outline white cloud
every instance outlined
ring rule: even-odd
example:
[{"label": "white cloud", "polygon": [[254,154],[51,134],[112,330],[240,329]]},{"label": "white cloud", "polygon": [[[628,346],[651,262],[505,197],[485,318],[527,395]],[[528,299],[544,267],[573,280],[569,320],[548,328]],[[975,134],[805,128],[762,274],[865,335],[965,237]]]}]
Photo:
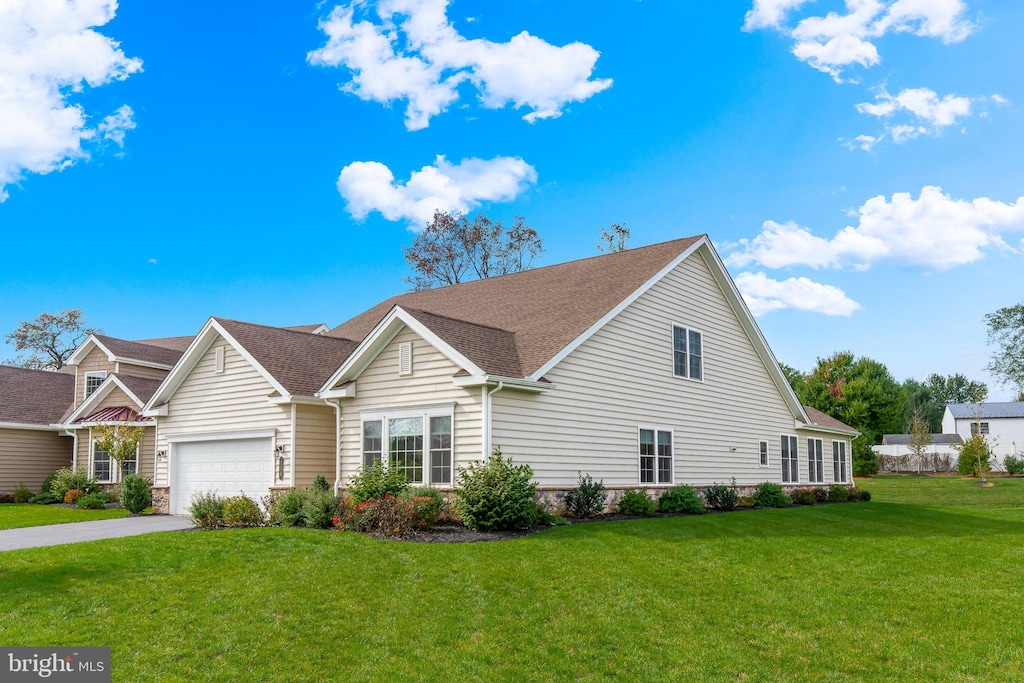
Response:
[{"label": "white cloud", "polygon": [[836,316],[849,316],[863,307],[850,298],[838,287],[815,282],[805,277],[791,278],[781,281],[770,278],[763,273],[743,272],[734,279],[752,313],[758,317],[775,310],[792,309],[821,313]]},{"label": "white cloud", "polygon": [[512,200],[538,179],[535,169],[521,158],[498,157],[488,160],[469,158],[455,164],[448,162],[444,156],[438,156],[433,166],[426,166],[412,173],[408,181],[397,184],[391,170],[379,161],[355,162],[343,168],[337,182],[338,191],[346,201],[349,213],[359,221],[376,210],[387,219],[393,221],[405,220],[417,230],[432,220],[434,210],[468,212],[485,201],[500,202]]},{"label": "white cloud", "polygon": [[[970,98],[949,94],[941,97],[934,91],[927,88],[904,89],[895,96],[888,93],[884,87],[877,90],[875,102],[866,102],[855,105],[857,112],[879,118],[884,122],[884,131],[876,136],[860,136],[854,140],[854,144],[846,144],[849,149],[859,148],[869,151],[879,142],[887,137],[897,144],[925,135],[939,135],[946,128],[960,124],[962,120],[973,115],[974,102],[983,102],[987,98]],[[990,99],[999,104],[997,94]],[[863,144],[862,138],[870,144]]]},{"label": "white cloud", "polygon": [[948,43],[963,41],[975,27],[965,16],[967,8],[965,0],[845,0],[846,13],[830,12],[823,16],[807,16],[791,28],[784,24],[789,14],[806,4],[798,0],[755,0],[752,9],[747,13],[744,31],[759,28],[776,28],[790,35],[795,40],[792,52],[797,58],[830,75],[838,82],[842,82],[844,69],[853,65],[871,67],[879,63],[881,59],[874,41],[889,33],[910,33],[917,36],[936,38]]},{"label": "white cloud", "polygon": [[63,169],[90,155],[84,145],[100,136],[122,144],[124,131],[134,127],[130,108],[123,107],[93,128],[85,109],[71,100],[87,86],[94,88],[116,80],[123,80],[143,67],[140,60],[127,57],[117,42],[93,30],[108,23],[116,14],[117,0],[4,0],[0,5],[0,171],[0,202],[7,198],[6,186],[20,181],[26,173],[44,174]]},{"label": "white cloud", "polygon": [[[347,68],[352,76],[341,88],[365,100],[386,104],[404,101],[407,130],[426,129],[432,117],[444,111],[460,97],[458,87],[468,82],[477,89],[482,106],[499,109],[508,105],[530,110],[522,117],[528,121],[558,117],[569,102],[582,101],[611,86],[612,80],[591,78],[600,52],[580,41],[557,47],[524,31],[502,43],[481,39],[467,39],[458,33],[447,18],[448,0],[378,0],[370,13],[371,3],[355,0],[349,4],[336,6],[318,26],[327,36],[326,45],[307,54],[309,64]],[[357,12],[368,19],[356,18]]]},{"label": "white cloud", "polygon": [[916,200],[908,193],[896,193],[889,199],[884,196],[872,197],[855,211],[857,226],[847,226],[830,238],[815,236],[810,229],[791,222],[781,224],[770,220],[764,223],[761,233],[749,240],[740,240],[740,248],[727,257],[727,263],[740,267],[756,263],[771,269],[802,265],[817,269],[848,267],[863,270],[882,260],[937,269],[945,269],[978,261],[992,249],[1015,251],[1003,238],[1011,233],[1024,231],[1024,196],[1009,204],[984,197],[971,200],[953,199],[939,187],[925,186]]}]

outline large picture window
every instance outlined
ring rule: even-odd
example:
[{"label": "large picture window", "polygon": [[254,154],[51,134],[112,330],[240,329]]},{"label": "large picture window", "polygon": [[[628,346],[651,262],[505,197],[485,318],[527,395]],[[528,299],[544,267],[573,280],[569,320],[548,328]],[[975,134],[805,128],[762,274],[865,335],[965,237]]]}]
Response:
[{"label": "large picture window", "polygon": [[673,476],[673,433],[669,430],[663,430],[640,428],[639,433],[639,460],[640,484],[671,484]]},{"label": "large picture window", "polygon": [[673,373],[676,377],[680,377],[698,380],[703,380],[703,359],[702,336],[700,332],[677,325],[673,325]]},{"label": "large picture window", "polygon": [[823,447],[821,439],[810,438],[807,440],[808,452],[808,481],[811,483],[823,483]]},{"label": "large picture window", "polygon": [[846,483],[847,479],[847,466],[846,443],[841,441],[833,441],[832,446],[833,454],[834,482],[839,483]]},{"label": "large picture window", "polygon": [[437,408],[424,412],[396,411],[392,414],[379,414],[362,421],[362,462],[364,467],[372,467],[375,463],[382,462],[389,468],[397,468],[411,484],[451,485],[453,478],[453,420],[449,407],[446,414],[437,414]]},{"label": "large picture window", "polygon": [[798,440],[796,436],[790,435],[781,435],[781,442],[782,483],[799,483],[798,464]]}]

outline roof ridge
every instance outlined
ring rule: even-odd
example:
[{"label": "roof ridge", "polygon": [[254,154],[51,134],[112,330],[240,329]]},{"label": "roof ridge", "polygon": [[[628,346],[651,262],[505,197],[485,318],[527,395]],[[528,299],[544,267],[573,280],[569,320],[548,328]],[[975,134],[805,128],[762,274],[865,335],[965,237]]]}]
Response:
[{"label": "roof ridge", "polygon": [[212,319],[222,323],[225,322],[238,324],[265,329],[273,330],[291,335],[296,335],[304,339],[328,339],[334,341],[346,341],[352,343],[359,343],[355,340],[353,340],[343,337],[339,337],[323,335],[318,335],[277,326],[256,323],[229,318],[215,316],[211,316]]},{"label": "roof ridge", "polygon": [[71,375],[67,373],[60,373],[58,368],[54,370],[38,368],[27,368],[19,366],[0,364],[0,370],[5,369],[21,371],[42,373],[54,376],[62,376],[71,377]]},{"label": "roof ridge", "polygon": [[458,322],[480,328],[501,332],[515,336],[516,332],[495,326],[478,323],[467,320],[433,312],[425,309],[408,307],[397,304],[391,308],[399,307],[410,312],[418,312],[447,320]]}]

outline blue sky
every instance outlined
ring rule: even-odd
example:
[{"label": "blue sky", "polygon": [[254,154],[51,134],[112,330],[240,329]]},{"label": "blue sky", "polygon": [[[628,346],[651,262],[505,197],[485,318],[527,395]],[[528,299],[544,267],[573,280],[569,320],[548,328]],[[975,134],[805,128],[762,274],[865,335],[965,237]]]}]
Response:
[{"label": "blue sky", "polygon": [[595,4],[565,0],[495,2],[392,0],[378,4],[156,2],[79,0],[77,15],[60,0],[20,4],[0,24],[0,76],[23,87],[0,95],[0,183],[4,185],[0,219],[9,266],[0,278],[0,331],[42,312],[78,306],[110,335],[134,338],[194,333],[210,314],[279,325],[324,322],[334,325],[404,288],[402,250],[427,207],[478,210],[505,220],[522,214],[546,241],[542,265],[594,255],[598,229],[620,221],[631,227],[633,247],[707,231],[718,246],[780,360],[807,370],[816,358],[844,348],[885,362],[898,378],[956,371],[987,380],[984,313],[1019,302],[1024,228],[1024,147],[1023,4],[1002,0],[893,0],[716,2],[618,1]]}]

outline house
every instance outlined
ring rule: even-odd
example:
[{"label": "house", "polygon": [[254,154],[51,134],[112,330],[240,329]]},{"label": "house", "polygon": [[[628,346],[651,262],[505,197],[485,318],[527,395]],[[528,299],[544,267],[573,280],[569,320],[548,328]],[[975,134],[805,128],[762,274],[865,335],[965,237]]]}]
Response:
[{"label": "house", "polygon": [[934,471],[938,472],[955,470],[959,452],[956,447],[963,442],[958,434],[931,434],[929,443],[920,461],[912,454],[910,447],[911,434],[884,434],[881,445],[871,446],[878,457],[880,469],[884,471]]},{"label": "house", "polygon": [[736,481],[742,487],[770,480],[788,487],[851,482],[851,441],[857,430],[800,404],[707,236],[699,236],[392,298],[319,336],[211,317],[146,405],[142,415],[156,419],[154,508],[181,514],[196,491],[245,492],[257,499],[278,488],[306,485],[321,473],[342,487],[361,467],[380,460],[400,468],[413,483],[451,489],[461,467],[488,457],[494,448],[533,468],[542,495],[554,499],[576,484],[580,471],[601,479],[616,497],[626,489],[647,488],[656,494],[668,486]]},{"label": "house", "polygon": [[0,493],[10,493],[23,483],[34,493],[38,493],[45,477],[60,468],[70,466],[72,459],[73,439],[63,436],[60,429],[54,426],[66,412],[74,387],[75,375],[68,372],[55,372],[0,366],[0,392],[4,398],[0,402]]},{"label": "house", "polygon": [[979,432],[985,436],[993,453],[991,465],[995,469],[1002,469],[1003,459],[1008,455],[1015,454],[1019,457],[1024,450],[1024,402],[993,402],[991,403],[960,403],[947,405],[943,418],[942,425],[944,434],[957,434],[965,441],[973,434]]}]

